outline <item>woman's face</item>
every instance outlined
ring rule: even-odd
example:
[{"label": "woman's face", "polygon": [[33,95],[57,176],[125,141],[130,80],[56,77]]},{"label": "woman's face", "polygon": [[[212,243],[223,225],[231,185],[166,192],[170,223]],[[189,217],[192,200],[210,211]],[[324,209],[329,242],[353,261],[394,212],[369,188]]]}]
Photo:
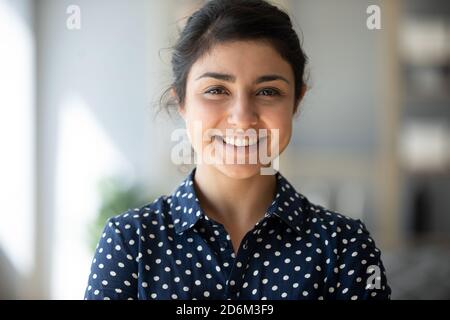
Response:
[{"label": "woman's face", "polygon": [[[260,168],[269,166],[266,160],[261,160],[261,152],[272,159],[283,152],[290,141],[295,101],[294,73],[291,67],[268,42],[261,41],[235,41],[215,45],[212,49],[193,64],[187,78],[185,100],[179,111],[185,121],[190,141],[197,155],[197,164],[212,166],[227,176],[239,179],[248,178],[260,173]],[[272,146],[278,144],[278,150]]]}]

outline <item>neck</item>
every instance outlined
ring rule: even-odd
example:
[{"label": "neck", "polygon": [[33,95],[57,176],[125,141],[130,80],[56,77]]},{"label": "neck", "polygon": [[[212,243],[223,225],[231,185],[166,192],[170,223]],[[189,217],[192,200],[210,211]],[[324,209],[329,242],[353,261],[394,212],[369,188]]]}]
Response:
[{"label": "neck", "polygon": [[202,208],[209,217],[226,226],[233,226],[233,228],[246,229],[250,228],[263,217],[266,210],[273,200],[276,189],[276,179],[275,175],[262,175],[258,174],[248,178],[240,179],[235,179],[227,176],[212,166],[206,165],[199,165],[196,170],[194,179],[196,191]]}]

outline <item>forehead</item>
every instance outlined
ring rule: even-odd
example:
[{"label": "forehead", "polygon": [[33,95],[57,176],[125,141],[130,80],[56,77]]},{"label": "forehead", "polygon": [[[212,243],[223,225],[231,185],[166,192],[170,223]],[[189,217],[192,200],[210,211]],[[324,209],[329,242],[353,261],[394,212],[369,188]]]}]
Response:
[{"label": "forehead", "polygon": [[192,78],[205,72],[222,72],[235,75],[238,78],[254,78],[264,74],[280,74],[293,81],[294,76],[292,68],[288,62],[284,60],[271,44],[265,41],[235,41],[231,42],[219,43],[215,45],[192,65],[188,79]]}]

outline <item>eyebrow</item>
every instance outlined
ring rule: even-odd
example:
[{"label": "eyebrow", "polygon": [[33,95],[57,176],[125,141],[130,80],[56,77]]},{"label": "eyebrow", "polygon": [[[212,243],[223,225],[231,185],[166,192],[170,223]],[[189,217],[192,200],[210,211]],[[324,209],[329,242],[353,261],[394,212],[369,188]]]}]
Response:
[{"label": "eyebrow", "polygon": [[[195,79],[198,80],[202,78],[212,78],[229,82],[235,82],[236,78],[235,76],[228,74],[219,73],[215,72],[207,72]],[[259,77],[255,80],[255,84],[256,84],[278,80],[281,80],[289,84],[291,83],[284,77],[280,75],[274,74],[267,74],[269,75],[264,75]]]}]

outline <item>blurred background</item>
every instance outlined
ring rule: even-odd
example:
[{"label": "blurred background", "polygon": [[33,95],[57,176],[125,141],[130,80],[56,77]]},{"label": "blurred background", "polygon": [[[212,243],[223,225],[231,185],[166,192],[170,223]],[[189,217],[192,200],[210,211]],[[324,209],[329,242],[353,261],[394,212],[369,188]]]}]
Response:
[{"label": "blurred background", "polygon": [[[94,247],[107,218],[129,208],[140,206],[163,194],[170,194],[188,171],[170,162],[171,131],[183,125],[178,118],[156,113],[161,95],[171,82],[170,49],[186,19],[203,1],[177,0],[0,0],[0,195],[3,204],[0,213],[0,299],[82,299],[87,281]],[[364,221],[380,248],[394,299],[450,299],[450,3],[446,0],[284,0],[275,2],[290,13],[309,57],[309,89],[294,124],[295,130],[290,146],[282,156],[280,170],[298,189],[312,201]],[[381,28],[368,28],[367,21],[372,14],[366,11],[371,4],[380,7]]]}]

